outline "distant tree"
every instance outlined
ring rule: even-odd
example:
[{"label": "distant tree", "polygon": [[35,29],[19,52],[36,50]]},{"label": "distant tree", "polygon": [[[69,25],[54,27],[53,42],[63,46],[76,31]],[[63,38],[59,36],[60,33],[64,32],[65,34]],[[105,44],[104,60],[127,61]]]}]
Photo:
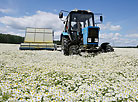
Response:
[{"label": "distant tree", "polygon": [[138,49],[138,44],[137,47]]},{"label": "distant tree", "polygon": [[19,44],[23,42],[24,42],[24,37],[14,35],[6,34],[2,34],[1,32],[0,37],[0,43],[8,43],[15,44]]}]

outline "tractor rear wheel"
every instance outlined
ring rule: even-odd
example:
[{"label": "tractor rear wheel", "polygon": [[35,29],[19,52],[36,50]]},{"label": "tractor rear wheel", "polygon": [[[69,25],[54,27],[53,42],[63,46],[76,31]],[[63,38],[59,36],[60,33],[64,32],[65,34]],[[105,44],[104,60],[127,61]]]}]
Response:
[{"label": "tractor rear wheel", "polygon": [[64,55],[68,56],[69,54],[69,48],[68,47],[69,43],[68,45],[69,41],[68,38],[64,37],[62,37],[62,43],[61,41],[62,46],[61,44],[61,49]]}]

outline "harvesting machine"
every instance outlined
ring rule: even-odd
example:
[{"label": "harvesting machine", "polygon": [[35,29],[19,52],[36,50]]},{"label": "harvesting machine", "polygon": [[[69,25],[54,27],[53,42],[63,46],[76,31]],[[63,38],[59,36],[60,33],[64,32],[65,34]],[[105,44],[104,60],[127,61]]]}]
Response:
[{"label": "harvesting machine", "polygon": [[[91,53],[94,52],[109,52],[114,51],[114,50],[108,42],[102,43],[98,48],[99,38],[99,34],[100,28],[97,26],[95,25],[99,24],[95,22],[94,17],[94,13],[88,10],[73,10],[70,12],[63,10],[61,10],[59,14],[59,18],[62,20],[65,25],[64,27],[64,31],[62,33],[60,37],[61,45],[61,49],[64,54],[64,55],[68,55],[79,54],[86,51]],[[69,13],[66,18],[67,19],[63,20],[63,12],[65,12]],[[100,13],[99,19],[100,17],[100,23],[102,23],[103,19],[102,15]]]}]

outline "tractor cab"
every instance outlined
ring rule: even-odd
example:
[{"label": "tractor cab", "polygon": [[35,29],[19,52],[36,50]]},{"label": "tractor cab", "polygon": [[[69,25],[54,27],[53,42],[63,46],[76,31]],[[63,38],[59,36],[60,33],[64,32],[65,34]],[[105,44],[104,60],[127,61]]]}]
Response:
[{"label": "tractor cab", "polygon": [[[89,33],[89,37],[90,37],[89,39],[85,39],[84,40],[82,43],[85,44],[87,44],[86,40],[89,40],[89,43],[95,42],[93,41],[95,37],[96,39],[97,37],[96,41],[98,40],[98,36],[99,26],[98,28],[96,27],[95,26],[94,18],[94,14],[92,12],[84,10],[73,10],[75,11],[71,11],[68,15],[65,21],[65,26],[64,33],[65,31],[68,35],[69,34],[71,40],[73,41],[77,41],[79,38],[79,40],[84,38],[83,37],[84,34],[84,37],[88,37],[88,35],[85,35],[86,31],[91,28],[95,28],[97,29],[96,31],[98,32],[93,36],[92,37],[91,33]],[[60,14],[62,14],[61,12]],[[90,39],[91,38],[93,38],[91,39]]]}]

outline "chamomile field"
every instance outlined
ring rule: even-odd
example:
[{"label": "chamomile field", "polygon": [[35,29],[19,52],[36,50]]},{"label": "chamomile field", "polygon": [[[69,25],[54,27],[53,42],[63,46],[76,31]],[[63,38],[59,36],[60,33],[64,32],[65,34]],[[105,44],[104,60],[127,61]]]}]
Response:
[{"label": "chamomile field", "polygon": [[68,56],[64,56],[61,52],[57,51],[47,51],[45,50],[41,51],[37,50],[37,51],[19,51],[19,45],[0,44],[0,101],[15,102],[27,102],[25,101],[32,102],[56,102],[54,101],[61,102],[76,102],[80,101],[87,102],[106,102],[111,101],[138,102],[138,48],[115,48],[115,52],[106,53],[102,53],[94,56],[90,54],[84,53],[80,56],[78,55]]}]

